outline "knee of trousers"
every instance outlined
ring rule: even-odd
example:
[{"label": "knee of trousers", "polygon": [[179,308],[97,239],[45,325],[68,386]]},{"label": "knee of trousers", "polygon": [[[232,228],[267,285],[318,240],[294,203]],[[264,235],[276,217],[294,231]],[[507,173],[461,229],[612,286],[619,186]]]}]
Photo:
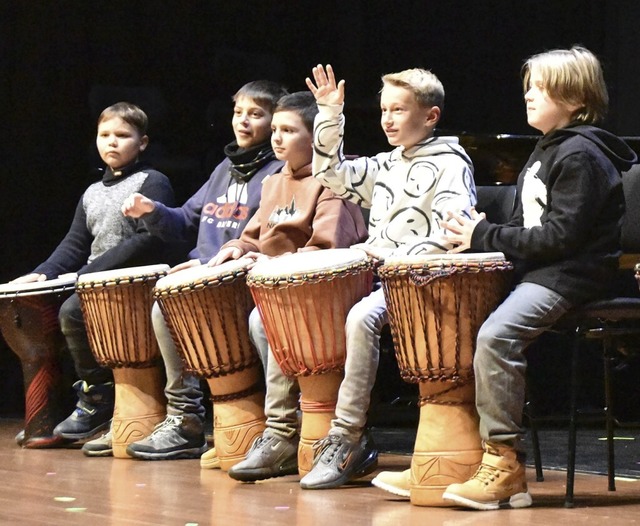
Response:
[{"label": "knee of trousers", "polygon": [[79,333],[84,334],[85,332],[85,325],[79,298],[78,298],[77,294],[73,294],[61,305],[59,312],[58,317],[62,333],[66,336],[72,336]]}]

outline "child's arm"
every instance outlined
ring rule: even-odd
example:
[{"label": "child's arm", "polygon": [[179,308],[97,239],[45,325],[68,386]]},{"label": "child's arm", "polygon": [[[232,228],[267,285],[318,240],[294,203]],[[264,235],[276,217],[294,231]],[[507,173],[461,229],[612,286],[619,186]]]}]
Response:
[{"label": "child's arm", "polygon": [[256,212],[251,218],[243,230],[239,238],[229,241],[222,246],[219,254],[226,258],[222,259],[217,256],[209,263],[213,265],[221,263],[226,259],[238,259],[249,252],[260,252],[261,214],[261,207]]},{"label": "child's arm", "polygon": [[86,264],[91,252],[91,245],[93,238],[87,227],[86,215],[84,210],[82,198],[81,198],[76,208],[73,220],[67,234],[52,253],[47,260],[34,269],[33,273],[46,275],[47,279],[54,279],[62,274],[76,271]]},{"label": "child's arm", "polygon": [[312,224],[312,235],[306,244],[299,251],[348,247],[365,239],[367,234],[361,211],[357,206],[336,196],[333,192],[325,188],[319,196]]},{"label": "child's arm", "polygon": [[329,64],[326,69],[319,65],[313,69],[315,84],[308,77],[305,82],[316,98],[319,112],[315,119],[314,128],[314,152],[311,170],[318,181],[341,197],[368,208],[371,203],[375,179],[378,172],[378,160],[363,157],[347,161],[343,155],[344,119],[343,109],[345,86],[345,80],[336,83],[334,72]]}]

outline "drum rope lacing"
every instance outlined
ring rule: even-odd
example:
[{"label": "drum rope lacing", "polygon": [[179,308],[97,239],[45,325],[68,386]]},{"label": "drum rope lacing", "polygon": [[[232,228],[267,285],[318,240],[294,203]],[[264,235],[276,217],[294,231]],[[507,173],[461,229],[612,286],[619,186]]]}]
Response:
[{"label": "drum rope lacing", "polygon": [[[411,298],[406,295],[394,294],[389,279],[408,274],[410,283],[419,288],[435,283],[439,280],[453,278],[455,302],[455,323],[458,328],[465,322],[477,332],[478,321],[474,318],[463,320],[460,311],[461,306],[458,300],[464,282],[454,278],[455,274],[489,272],[512,269],[512,263],[503,260],[486,262],[465,262],[453,268],[446,262],[426,268],[423,263],[415,264],[402,264],[395,267],[389,266],[378,271],[383,278],[383,284],[389,304],[389,315],[396,354],[403,379],[409,383],[436,382],[450,382],[454,384],[437,393],[419,397],[419,406],[427,403],[452,404],[459,405],[464,402],[437,399],[440,397],[473,381],[473,370],[472,365],[463,368],[460,364],[461,341],[457,336],[455,340],[454,366],[444,367],[442,352],[438,352],[438,363],[434,365],[431,352],[427,352],[426,370],[419,367],[412,367],[403,338],[413,338],[413,335],[401,335],[398,327],[403,327],[402,320],[395,319],[395,312],[411,313]],[[424,328],[427,323],[428,310],[432,309],[435,334],[438,349],[442,349],[442,309],[443,305],[442,288],[434,286],[431,290],[430,300],[423,302],[417,300],[420,322]],[[477,299],[487,305],[491,303],[491,310],[497,305],[492,294],[484,293]],[[481,290],[471,290],[473,284],[467,281],[467,295],[471,298],[473,293],[480,294]],[[417,350],[414,344],[413,349],[413,363],[418,364]],[[475,334],[472,334],[471,344],[475,346]],[[507,273],[500,273],[500,279],[505,279]],[[424,343],[429,347],[429,340],[426,336]]]}]

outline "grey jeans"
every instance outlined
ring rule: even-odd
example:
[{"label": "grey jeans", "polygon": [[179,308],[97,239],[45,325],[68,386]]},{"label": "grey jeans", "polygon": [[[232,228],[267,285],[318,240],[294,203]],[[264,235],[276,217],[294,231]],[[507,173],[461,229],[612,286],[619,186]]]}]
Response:
[{"label": "grey jeans", "polygon": [[521,448],[520,441],[524,434],[522,426],[522,416],[525,400],[525,375],[527,363],[524,353],[527,347],[539,336],[550,328],[571,306],[564,297],[545,287],[531,283],[520,283],[482,325],[479,331],[474,362],[476,390],[476,404],[480,419],[480,434],[483,441],[508,445],[517,449]]},{"label": "grey jeans", "polygon": [[371,391],[375,382],[379,360],[380,348],[380,334],[382,329],[388,322],[387,310],[383,290],[378,284],[377,288],[359,302],[353,306],[347,317],[345,328],[346,332],[346,353],[345,374],[339,390],[336,412],[336,417],[332,422],[332,432],[338,432],[354,440],[358,440],[362,434],[367,421],[367,414],[370,404]]},{"label": "grey jeans", "polygon": [[166,385],[164,390],[167,400],[167,414],[174,415],[193,414],[199,416],[200,420],[204,422],[205,414],[205,409],[202,402],[203,395],[198,378],[184,371],[184,365],[169,331],[167,323],[158,304],[154,303],[152,310],[152,321],[154,330],[163,360],[166,372]]},{"label": "grey jeans", "polygon": [[280,367],[270,351],[263,324],[257,308],[254,308],[249,317],[249,328],[250,338],[257,350],[265,370],[266,388],[265,408],[266,426],[265,435],[273,435],[288,439],[294,438],[298,431],[298,419],[297,414],[299,395],[299,387],[297,381],[284,375]]}]

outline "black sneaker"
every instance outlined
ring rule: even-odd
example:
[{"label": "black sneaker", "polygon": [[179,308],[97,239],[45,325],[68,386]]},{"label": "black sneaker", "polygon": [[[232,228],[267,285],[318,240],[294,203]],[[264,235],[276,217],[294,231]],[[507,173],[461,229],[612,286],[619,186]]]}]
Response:
[{"label": "black sneaker", "polygon": [[70,416],[54,428],[53,434],[68,439],[79,440],[86,439],[109,427],[113,414],[115,392],[113,383],[90,385],[83,381],[78,381],[73,386],[78,394],[78,401],[74,410]]},{"label": "black sneaker", "polygon": [[141,440],[129,444],[126,450],[127,454],[133,457],[146,460],[163,460],[199,458],[208,448],[205,438],[202,423],[196,415],[167,415],[164,421],[158,424],[149,436]]},{"label": "black sneaker", "polygon": [[282,438],[277,436],[264,435],[255,440],[245,459],[229,469],[228,474],[232,479],[248,482],[283,476],[298,473],[298,440]]},{"label": "black sneaker", "polygon": [[370,474],[377,468],[378,460],[378,451],[373,448],[366,433],[357,441],[352,441],[340,433],[335,433],[317,442],[313,447],[317,451],[311,471],[301,479],[300,484],[303,489],[329,489],[338,487],[350,481]]}]

